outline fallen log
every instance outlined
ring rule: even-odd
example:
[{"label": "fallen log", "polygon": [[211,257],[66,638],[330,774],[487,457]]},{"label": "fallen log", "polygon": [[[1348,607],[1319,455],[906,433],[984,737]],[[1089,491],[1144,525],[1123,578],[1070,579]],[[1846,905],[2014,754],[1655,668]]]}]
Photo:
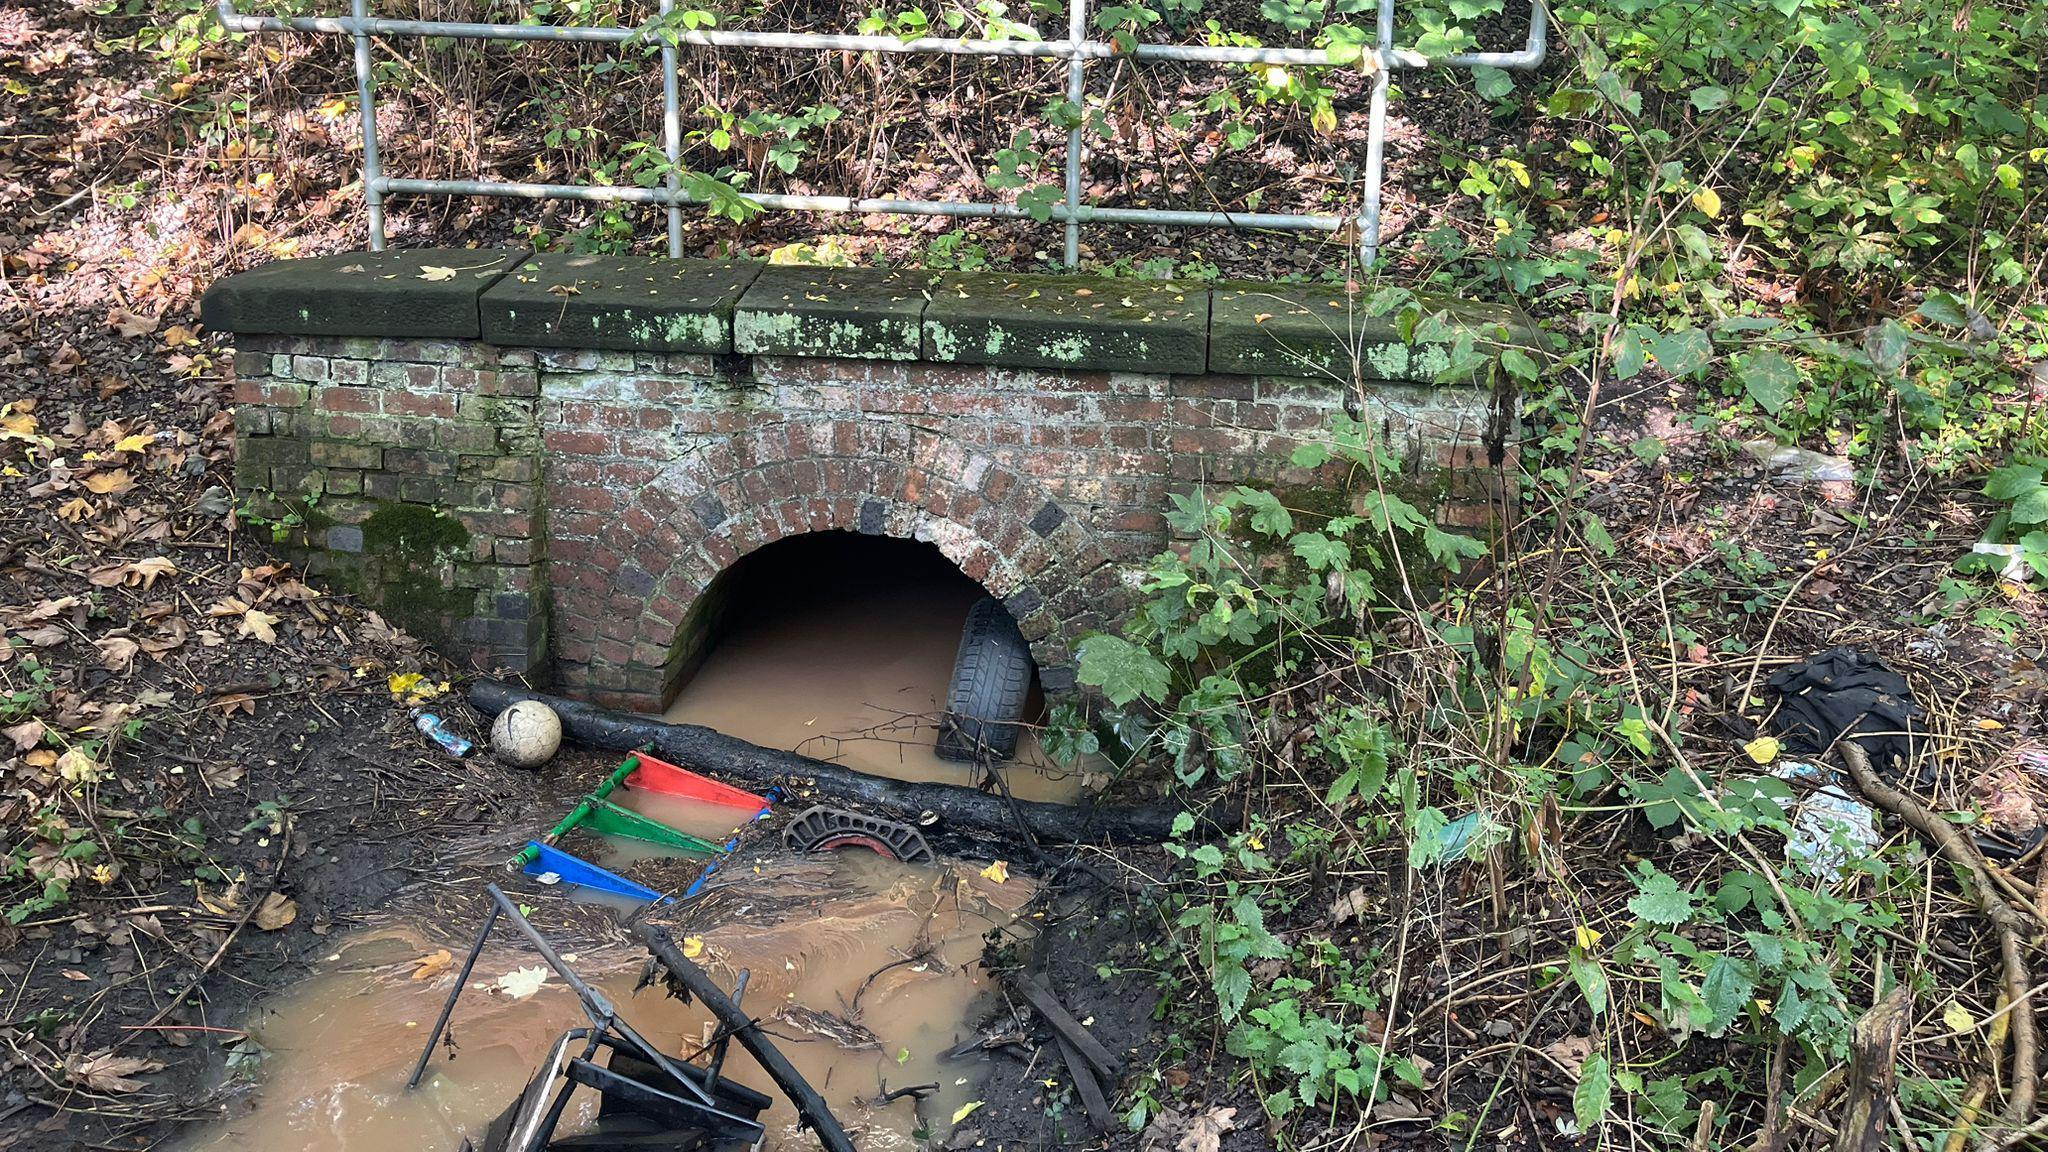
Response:
[{"label": "fallen log", "polygon": [[[704,726],[668,723],[532,691],[492,680],[477,680],[470,686],[470,704],[491,717],[520,700],[538,700],[558,713],[566,738],[594,747],[622,752],[645,748],[673,763],[723,779],[740,781],[758,790],[770,787],[811,791],[895,812],[915,822],[924,812],[936,815],[941,828],[1015,837],[1020,821],[1037,839],[1061,842],[1159,843],[1171,838],[1173,824],[1185,809],[1173,804],[1077,806],[1014,800],[960,786],[886,779],[797,753],[765,748]],[[1230,831],[1240,823],[1237,814],[1219,808],[1193,814],[1204,831]]]}]

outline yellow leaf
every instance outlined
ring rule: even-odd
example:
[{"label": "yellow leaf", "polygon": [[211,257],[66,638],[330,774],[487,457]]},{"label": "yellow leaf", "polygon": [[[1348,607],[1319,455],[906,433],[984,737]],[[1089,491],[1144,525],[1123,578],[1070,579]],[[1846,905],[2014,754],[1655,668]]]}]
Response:
[{"label": "yellow leaf", "polygon": [[952,1116],[951,1123],[956,1125],[983,1106],[984,1102],[977,1100],[965,1104],[956,1109]]},{"label": "yellow leaf", "polygon": [[114,452],[144,452],[153,441],[154,437],[141,433],[125,436],[114,445]]},{"label": "yellow leaf", "polygon": [[1964,1034],[1976,1031],[1977,1023],[1973,1016],[1957,1002],[1952,1000],[1944,1007],[1942,1017],[1944,1022],[1952,1032]]},{"label": "yellow leaf", "polygon": [[1979,718],[1973,722],[1976,728],[1983,731],[1989,731],[1998,730],[2004,727],[2002,723],[1994,719],[1986,718]]},{"label": "yellow leaf", "polygon": [[1709,187],[1703,187],[1692,196],[1693,203],[1698,209],[1710,218],[1719,218],[1722,206],[1722,202],[1717,192]]},{"label": "yellow leaf", "polygon": [[692,936],[686,936],[683,941],[682,951],[685,958],[694,960],[700,957],[704,950],[704,943],[700,937]]},{"label": "yellow leaf", "polygon": [[431,979],[453,965],[453,955],[449,950],[443,949],[420,958],[410,978],[415,981],[422,981]]},{"label": "yellow leaf", "polygon": [[1582,952],[1590,953],[1595,950],[1605,934],[1584,925],[1579,925],[1574,928],[1576,944]]},{"label": "yellow leaf", "polygon": [[38,426],[37,417],[28,413],[0,412],[0,429],[19,437],[35,436]]},{"label": "yellow leaf", "polygon": [[1767,765],[1776,760],[1781,751],[1781,742],[1774,737],[1761,736],[1745,744],[1743,749],[1757,765]]},{"label": "yellow leaf", "polygon": [[428,282],[439,282],[451,280],[455,277],[456,271],[453,267],[428,265],[422,267],[421,271],[417,278]]},{"label": "yellow leaf", "polygon": [[1008,874],[1007,861],[997,860],[982,870],[981,875],[994,883],[1001,884],[1006,882]]}]

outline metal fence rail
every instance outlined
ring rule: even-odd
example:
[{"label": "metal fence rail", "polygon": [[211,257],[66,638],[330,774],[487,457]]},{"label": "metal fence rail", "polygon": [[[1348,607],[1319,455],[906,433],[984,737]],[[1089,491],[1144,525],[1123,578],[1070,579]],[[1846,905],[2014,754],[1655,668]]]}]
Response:
[{"label": "metal fence rail", "polygon": [[[1088,36],[1088,0],[1068,0],[1069,30],[1064,40],[904,39],[889,36],[667,29],[658,20],[639,27],[585,27],[388,19],[369,16],[367,0],[352,0],[348,17],[272,17],[238,13],[232,0],[218,0],[219,18],[229,31],[314,33],[352,36],[363,134],[363,182],[372,250],[385,247],[385,199],[395,195],[461,195],[638,203],[666,206],[669,255],[682,255],[682,207],[700,201],[682,189],[678,61],[681,45],[714,49],[832,51],[1049,58],[1067,60],[1066,97],[1077,108],[1085,101],[1087,63],[1120,55],[1112,44]],[[375,82],[370,60],[373,36],[659,45],[663,80],[663,145],[669,168],[663,188],[395,178],[385,175],[379,157]],[[1051,207],[1051,218],[1065,225],[1064,264],[1077,266],[1081,225],[1091,222],[1335,232],[1356,224],[1365,265],[1378,258],[1386,117],[1392,72],[1396,69],[1489,67],[1527,72],[1540,66],[1546,57],[1548,28],[1544,0],[1531,0],[1529,34],[1522,49],[1431,58],[1395,45],[1395,0],[1379,0],[1375,47],[1365,55],[1373,73],[1362,209],[1357,217],[1320,215],[1121,208],[1084,203],[1081,184],[1082,130],[1078,123],[1066,132],[1063,200]],[[765,209],[1016,219],[1032,219],[1030,211],[1012,204],[741,192],[741,198]],[[1219,65],[1250,64],[1335,67],[1325,50],[1141,44],[1123,55],[1136,59]],[[676,0],[659,0],[659,16],[671,14]]]}]

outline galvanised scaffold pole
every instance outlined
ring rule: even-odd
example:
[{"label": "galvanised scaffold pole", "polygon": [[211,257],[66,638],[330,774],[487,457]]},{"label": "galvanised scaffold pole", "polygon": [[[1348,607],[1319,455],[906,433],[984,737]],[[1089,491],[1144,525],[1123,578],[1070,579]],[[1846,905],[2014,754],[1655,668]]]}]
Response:
[{"label": "galvanised scaffold pole", "polygon": [[[233,0],[218,0],[222,26],[236,33],[281,32],[339,35],[352,37],[363,135],[362,173],[370,247],[382,251],[386,242],[385,200],[391,195],[465,195],[660,205],[666,209],[669,255],[682,255],[682,207],[700,202],[682,188],[678,65],[681,45],[726,50],[840,51],[1053,59],[1066,61],[1065,95],[1077,119],[1067,130],[1062,197],[1047,214],[1063,225],[1065,266],[1078,266],[1081,225],[1098,223],[1336,232],[1354,228],[1363,265],[1370,267],[1379,258],[1387,115],[1393,71],[1441,67],[1535,70],[1547,59],[1548,20],[1543,0],[1531,0],[1529,33],[1523,47],[1515,51],[1462,53],[1434,59],[1395,45],[1395,0],[1380,0],[1374,48],[1362,58],[1372,76],[1362,205],[1357,217],[1299,214],[1102,207],[1084,202],[1082,182],[1087,63],[1121,55],[1132,60],[1211,65],[1336,66],[1325,49],[1142,44],[1125,53],[1088,35],[1088,0],[1069,0],[1067,36],[1063,40],[914,37],[679,29],[672,23],[676,0],[659,0],[658,18],[640,27],[587,27],[374,18],[368,14],[368,0],[352,0],[348,17],[276,17],[239,13]],[[392,178],[382,172],[370,40],[380,37],[640,45],[658,37],[662,72],[664,180],[653,188],[496,181]],[[740,192],[740,199],[764,209],[1033,220],[1033,213],[1008,203]]]}]

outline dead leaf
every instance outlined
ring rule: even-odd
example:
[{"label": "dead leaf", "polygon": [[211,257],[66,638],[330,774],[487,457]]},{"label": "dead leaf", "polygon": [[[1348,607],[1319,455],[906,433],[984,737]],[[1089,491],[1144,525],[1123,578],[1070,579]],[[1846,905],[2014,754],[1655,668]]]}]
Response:
[{"label": "dead leaf", "polygon": [[495,984],[497,990],[515,999],[524,999],[535,994],[547,980],[549,970],[543,966],[533,966],[516,969],[498,978]]},{"label": "dead leaf", "polygon": [[135,487],[133,477],[125,467],[108,472],[99,472],[85,478],[83,482],[87,489],[97,495],[117,494],[131,490]]},{"label": "dead leaf", "polygon": [[456,276],[456,271],[453,267],[426,265],[421,270],[417,278],[429,282],[441,282],[451,280]]},{"label": "dead leaf", "polygon": [[176,573],[178,569],[175,562],[166,557],[159,556],[146,558],[130,564],[131,586],[135,580],[139,580],[144,590],[149,590],[157,577]]},{"label": "dead leaf", "polygon": [[252,920],[260,930],[275,931],[295,922],[299,908],[295,902],[281,893],[273,891],[266,895],[258,907]]},{"label": "dead leaf", "polygon": [[65,1074],[71,1081],[82,1084],[92,1091],[110,1094],[130,1093],[143,1089],[146,1085],[132,1077],[137,1074],[155,1072],[164,1066],[159,1062],[138,1057],[116,1056],[109,1048],[88,1056],[72,1055],[65,1063]]},{"label": "dead leaf", "polygon": [[435,977],[453,965],[453,954],[445,948],[420,958],[410,978],[415,981],[425,981]]},{"label": "dead leaf", "polygon": [[131,668],[136,654],[140,649],[138,642],[130,638],[122,636],[109,636],[93,641],[99,651],[102,666],[108,671],[124,674]]},{"label": "dead leaf", "polygon": [[240,636],[253,636],[265,644],[276,644],[275,625],[279,622],[279,618],[271,614],[251,608],[242,615],[242,621],[237,633]]},{"label": "dead leaf", "polygon": [[1176,1145],[1176,1152],[1219,1152],[1221,1139],[1223,1135],[1235,1129],[1234,1118],[1236,1108],[1215,1108],[1191,1121],[1187,1130]]},{"label": "dead leaf", "polygon": [[82,497],[74,497],[58,507],[57,512],[59,518],[69,523],[76,523],[95,514],[94,505]]},{"label": "dead leaf", "polygon": [[1357,887],[1341,895],[1332,902],[1329,913],[1332,925],[1340,925],[1349,921],[1359,919],[1368,907],[1365,887]]},{"label": "dead leaf", "polygon": [[1576,1080],[1586,1060],[1593,1051],[1593,1042],[1589,1037],[1580,1036],[1561,1039],[1545,1046],[1542,1051],[1556,1062],[1572,1078]]},{"label": "dead leaf", "polygon": [[73,746],[55,760],[54,765],[60,776],[68,783],[79,785],[99,782],[107,776],[107,770],[79,746]]},{"label": "dead leaf", "polygon": [[44,735],[45,725],[41,720],[32,718],[28,721],[6,728],[0,728],[0,735],[13,742],[15,752],[25,752],[36,747]]},{"label": "dead leaf", "polygon": [[118,331],[122,336],[132,338],[147,335],[155,331],[160,322],[160,315],[138,315],[124,308],[115,308],[108,314],[107,323]]}]

